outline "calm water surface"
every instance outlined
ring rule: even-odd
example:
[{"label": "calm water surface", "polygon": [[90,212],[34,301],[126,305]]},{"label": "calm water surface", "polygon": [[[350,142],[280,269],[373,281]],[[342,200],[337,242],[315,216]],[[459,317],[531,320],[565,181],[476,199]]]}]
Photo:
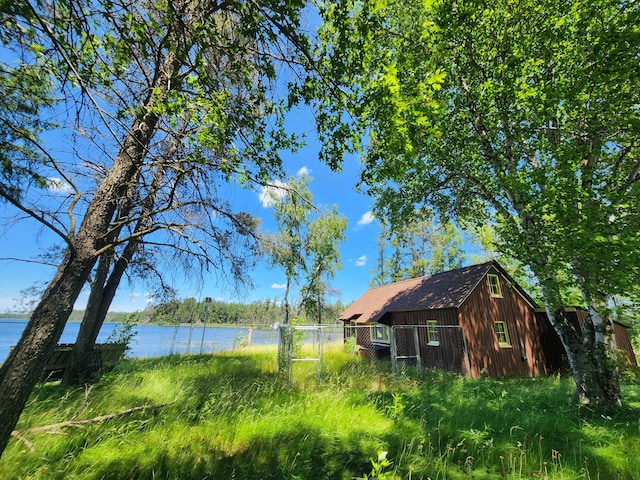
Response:
[{"label": "calm water surface", "polygon": [[[237,327],[208,327],[183,325],[177,326],[134,325],[133,330],[136,334],[130,344],[131,348],[127,355],[134,358],[151,357],[157,357],[170,354],[199,353],[209,353],[215,351],[229,350],[245,342],[250,336],[252,344],[264,344],[277,343],[277,332],[271,329],[263,328]],[[18,342],[28,321],[19,319],[0,319],[0,364],[8,356],[10,347]],[[81,323],[67,323],[58,343],[74,343]],[[105,342],[118,325],[114,323],[104,323],[98,337],[98,342]]]}]

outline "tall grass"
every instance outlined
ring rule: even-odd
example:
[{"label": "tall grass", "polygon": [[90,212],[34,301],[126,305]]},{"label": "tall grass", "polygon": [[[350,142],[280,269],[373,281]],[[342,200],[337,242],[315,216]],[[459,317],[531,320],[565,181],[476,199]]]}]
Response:
[{"label": "tall grass", "polygon": [[19,430],[75,419],[93,418],[143,405],[158,406],[99,422],[42,432],[28,432],[12,440],[0,461],[0,479],[348,479],[361,478],[448,479],[474,478],[627,479],[640,478],[640,389],[630,386],[625,387],[626,407],[609,416],[580,409],[570,402],[573,389],[570,380],[560,378],[472,380],[440,372],[427,372],[422,380],[392,377],[388,363],[363,361],[346,352],[325,357],[320,383],[314,363],[295,364],[292,384],[276,371],[276,351],[266,348],[201,356],[175,356],[156,359],[126,361],[92,388],[72,389],[53,384],[37,386],[17,426]]}]

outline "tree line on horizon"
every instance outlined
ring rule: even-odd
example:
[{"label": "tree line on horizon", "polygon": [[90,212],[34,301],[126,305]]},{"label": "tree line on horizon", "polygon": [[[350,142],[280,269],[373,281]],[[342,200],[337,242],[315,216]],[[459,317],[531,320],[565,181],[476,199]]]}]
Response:
[{"label": "tree line on horizon", "polygon": [[[163,303],[149,305],[142,310],[131,312],[109,312],[106,317],[105,322],[126,324],[139,324],[172,325],[184,323],[200,323],[217,324],[251,325],[260,326],[271,326],[277,323],[283,324],[285,317],[285,308],[283,303],[273,299],[259,300],[246,303],[240,302],[229,302],[213,300],[208,303],[203,300],[199,301],[192,297],[182,298]],[[339,300],[331,304],[323,304],[323,316],[326,324],[336,324],[339,314],[347,307]],[[315,315],[308,317],[302,308],[295,322],[308,323],[313,323],[317,321]],[[69,317],[69,322],[81,322],[85,314],[85,310],[74,310]],[[0,314],[0,318],[16,318],[28,320],[31,313],[8,313]]]},{"label": "tree line on horizon", "polygon": [[[211,302],[199,301],[192,297],[149,306],[143,310],[134,314],[135,322],[163,325],[172,325],[180,323],[194,323],[223,324],[271,326],[277,323],[285,324],[285,305],[281,302],[269,299],[252,301],[248,303],[236,302],[228,302],[212,300]],[[346,308],[339,299],[336,303],[323,305],[323,316],[326,324],[336,324],[339,314]],[[307,317],[303,308],[295,322],[308,323],[316,323],[315,316]]]}]

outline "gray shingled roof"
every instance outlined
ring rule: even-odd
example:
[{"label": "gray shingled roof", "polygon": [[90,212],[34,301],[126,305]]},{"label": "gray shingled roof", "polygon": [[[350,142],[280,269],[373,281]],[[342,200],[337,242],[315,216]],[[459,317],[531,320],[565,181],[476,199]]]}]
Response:
[{"label": "gray shingled roof", "polygon": [[502,269],[494,260],[485,263],[457,269],[429,276],[406,280],[370,289],[343,311],[339,319],[345,321],[354,320],[358,323],[377,322],[387,313],[392,312],[454,308],[460,307],[464,301],[490,269],[495,265],[502,273]]}]

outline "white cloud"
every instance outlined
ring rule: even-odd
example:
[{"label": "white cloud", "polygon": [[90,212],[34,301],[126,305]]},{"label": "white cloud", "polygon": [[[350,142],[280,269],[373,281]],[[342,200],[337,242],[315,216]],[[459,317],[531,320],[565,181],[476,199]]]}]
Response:
[{"label": "white cloud", "polygon": [[274,283],[271,286],[271,288],[276,289],[282,289],[286,288],[286,284],[282,284]]},{"label": "white cloud", "polygon": [[153,297],[153,293],[149,292],[140,293],[138,292],[131,292],[130,297],[132,302],[137,303],[139,298],[144,298],[144,303],[148,304],[153,303],[154,298]]},{"label": "white cloud", "polygon": [[372,223],[376,219],[371,211],[367,211],[366,213],[362,215],[362,217],[358,220],[357,225],[367,225]]},{"label": "white cloud", "polygon": [[286,192],[286,183],[278,180],[267,186],[262,186],[261,191],[259,194],[259,198],[262,206],[267,208],[273,206],[276,201],[283,197]]},{"label": "white cloud", "polygon": [[71,185],[62,179],[55,177],[47,178],[47,188],[52,192],[57,193],[68,194],[73,192]]},{"label": "white cloud", "polygon": [[362,255],[356,260],[355,265],[356,266],[362,266],[366,265],[367,260],[367,256],[366,255]]},{"label": "white cloud", "polygon": [[299,177],[305,175],[309,175],[311,174],[311,170],[306,166],[304,166],[298,170],[297,175]]}]

